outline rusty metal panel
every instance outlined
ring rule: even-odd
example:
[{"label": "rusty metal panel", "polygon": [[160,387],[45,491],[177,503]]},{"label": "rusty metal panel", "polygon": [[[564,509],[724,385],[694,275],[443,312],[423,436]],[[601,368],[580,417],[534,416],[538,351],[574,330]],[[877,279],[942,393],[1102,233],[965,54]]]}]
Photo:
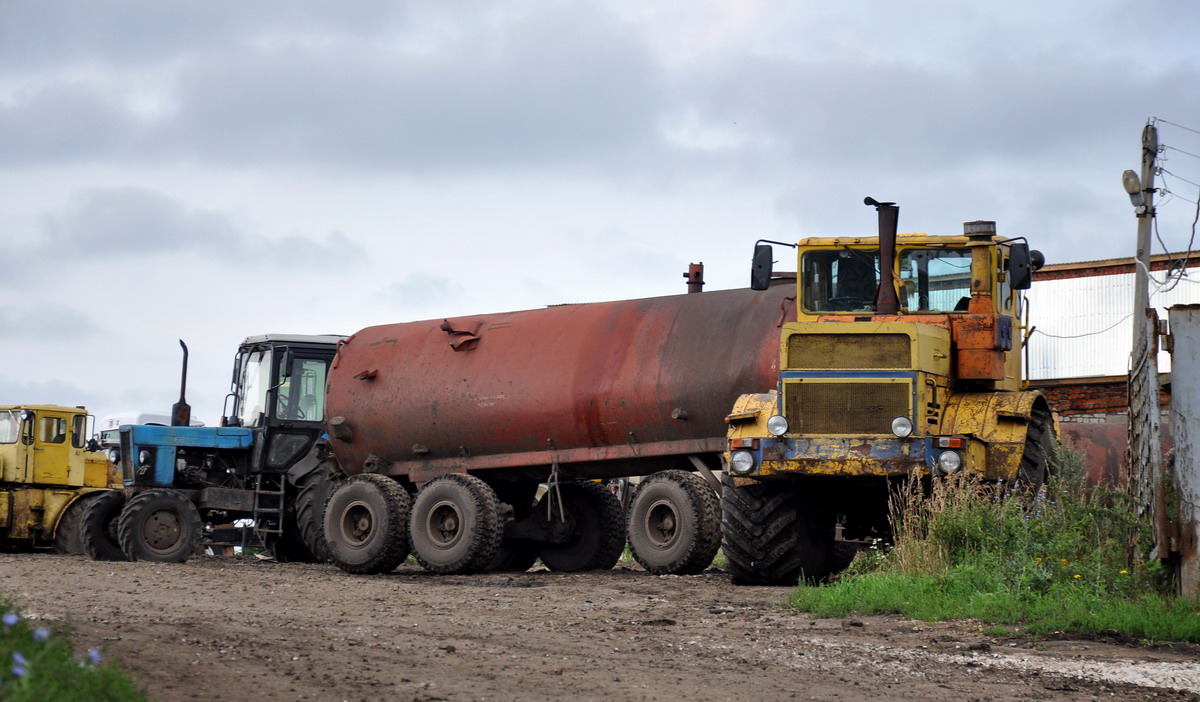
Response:
[{"label": "rusty metal panel", "polygon": [[842,369],[906,369],[912,366],[910,336],[903,334],[853,334],[791,334],[787,340],[787,368],[823,370]]},{"label": "rusty metal panel", "polygon": [[[1200,415],[1200,306],[1190,305],[1174,307],[1169,310],[1169,318],[1173,340],[1173,358],[1175,371],[1173,375],[1172,402],[1173,432],[1176,439],[1173,466],[1177,516],[1176,531],[1172,550],[1179,554],[1179,572],[1182,595],[1189,597],[1200,596],[1200,490],[1200,432],[1196,432],[1197,420]],[[1166,534],[1160,533],[1160,553],[1167,551],[1163,546]],[[1165,486],[1159,484],[1157,494],[1162,498]]]},{"label": "rusty metal panel", "polygon": [[[457,466],[466,469],[608,459],[625,454],[636,457],[677,450],[678,443],[725,437],[724,418],[740,393],[769,391],[777,382],[780,324],[795,313],[789,300],[795,287],[784,284],[765,291],[733,290],[502,313],[370,327],[344,342],[331,369],[327,391],[328,417],[344,417],[331,441],[342,466],[352,473],[361,472],[369,459],[384,472],[407,474],[427,466],[436,473]],[[471,344],[461,344],[462,330],[470,330]]]}]

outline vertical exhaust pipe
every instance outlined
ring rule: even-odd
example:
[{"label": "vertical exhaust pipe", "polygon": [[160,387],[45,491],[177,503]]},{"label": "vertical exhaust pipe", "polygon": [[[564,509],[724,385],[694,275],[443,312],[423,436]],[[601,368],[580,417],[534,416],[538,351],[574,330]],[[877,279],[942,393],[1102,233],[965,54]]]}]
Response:
[{"label": "vertical exhaust pipe", "polygon": [[702,263],[691,263],[687,272],[683,274],[687,281],[687,291],[689,294],[702,292],[704,284],[703,276],[704,268],[704,264]]},{"label": "vertical exhaust pipe", "polygon": [[190,406],[186,403],[185,394],[187,377],[188,349],[185,343],[181,340],[178,340],[183,350],[183,362],[182,366],[180,394],[178,402],[172,406],[171,419],[171,426],[190,426]]},{"label": "vertical exhaust pipe", "polygon": [[880,279],[874,302],[876,315],[893,315],[898,313],[900,307],[895,284],[894,275],[898,218],[898,206],[891,202],[880,202],[870,197],[866,197],[863,204],[876,207],[878,214],[878,234],[880,250]]}]

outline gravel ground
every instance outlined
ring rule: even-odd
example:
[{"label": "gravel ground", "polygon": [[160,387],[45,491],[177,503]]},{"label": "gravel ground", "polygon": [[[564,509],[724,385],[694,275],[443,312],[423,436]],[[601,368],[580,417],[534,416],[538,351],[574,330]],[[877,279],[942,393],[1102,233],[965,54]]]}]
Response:
[{"label": "gravel ground", "polygon": [[29,615],[54,623],[70,621],[80,647],[97,646],[117,657],[154,700],[496,700],[529,699],[632,700],[895,699],[928,702],[982,700],[1200,700],[1200,646],[1139,647],[1101,641],[1063,639],[1035,643],[987,637],[969,622],[931,624],[890,617],[820,620],[784,608],[788,588],[737,588],[715,568],[699,576],[652,576],[632,566],[588,574],[525,573],[430,577],[413,564],[382,576],[352,576],[330,566],[202,557],[183,564],[93,562],[83,557],[0,553],[0,592],[16,599]]}]

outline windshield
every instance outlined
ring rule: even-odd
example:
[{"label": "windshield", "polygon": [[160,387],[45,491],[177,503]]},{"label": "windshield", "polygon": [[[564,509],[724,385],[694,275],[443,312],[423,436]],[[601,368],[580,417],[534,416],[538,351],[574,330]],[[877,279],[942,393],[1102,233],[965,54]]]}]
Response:
[{"label": "windshield", "polygon": [[902,288],[902,301],[909,312],[938,312],[965,311],[971,295],[971,252],[967,249],[910,249],[902,252],[900,258],[900,277]]},{"label": "windshield", "polygon": [[[804,253],[802,259],[804,309],[814,312],[872,312],[879,281],[879,253],[877,249],[856,249],[845,247],[839,250],[812,251]],[[971,253],[968,249],[926,248],[922,249],[906,249],[899,252],[899,297],[905,313],[965,311],[971,295]]]},{"label": "windshield", "polygon": [[802,259],[804,308],[813,311],[871,311],[878,283],[879,255],[878,250],[863,250],[846,247],[840,250],[806,252]]},{"label": "windshield", "polygon": [[266,396],[270,381],[270,351],[257,350],[247,353],[242,361],[241,374],[238,391],[238,416],[242,426],[256,426],[266,407]]},{"label": "windshield", "polygon": [[20,425],[20,412],[16,411],[0,411],[0,444],[9,444],[16,443],[19,435]]}]

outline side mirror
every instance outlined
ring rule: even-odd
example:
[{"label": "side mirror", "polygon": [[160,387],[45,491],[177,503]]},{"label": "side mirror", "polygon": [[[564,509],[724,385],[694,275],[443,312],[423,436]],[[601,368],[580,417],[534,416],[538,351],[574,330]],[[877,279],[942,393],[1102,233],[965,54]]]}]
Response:
[{"label": "side mirror", "polygon": [[750,289],[758,291],[767,290],[772,276],[773,250],[771,244],[755,244],[752,262],[751,281]]},{"label": "side mirror", "polygon": [[1031,287],[1033,272],[1039,269],[1044,265],[1045,259],[1041,252],[1035,250],[1031,251],[1026,243],[1015,243],[1011,245],[1008,266],[1008,276],[1010,287],[1016,290],[1025,290]]}]

